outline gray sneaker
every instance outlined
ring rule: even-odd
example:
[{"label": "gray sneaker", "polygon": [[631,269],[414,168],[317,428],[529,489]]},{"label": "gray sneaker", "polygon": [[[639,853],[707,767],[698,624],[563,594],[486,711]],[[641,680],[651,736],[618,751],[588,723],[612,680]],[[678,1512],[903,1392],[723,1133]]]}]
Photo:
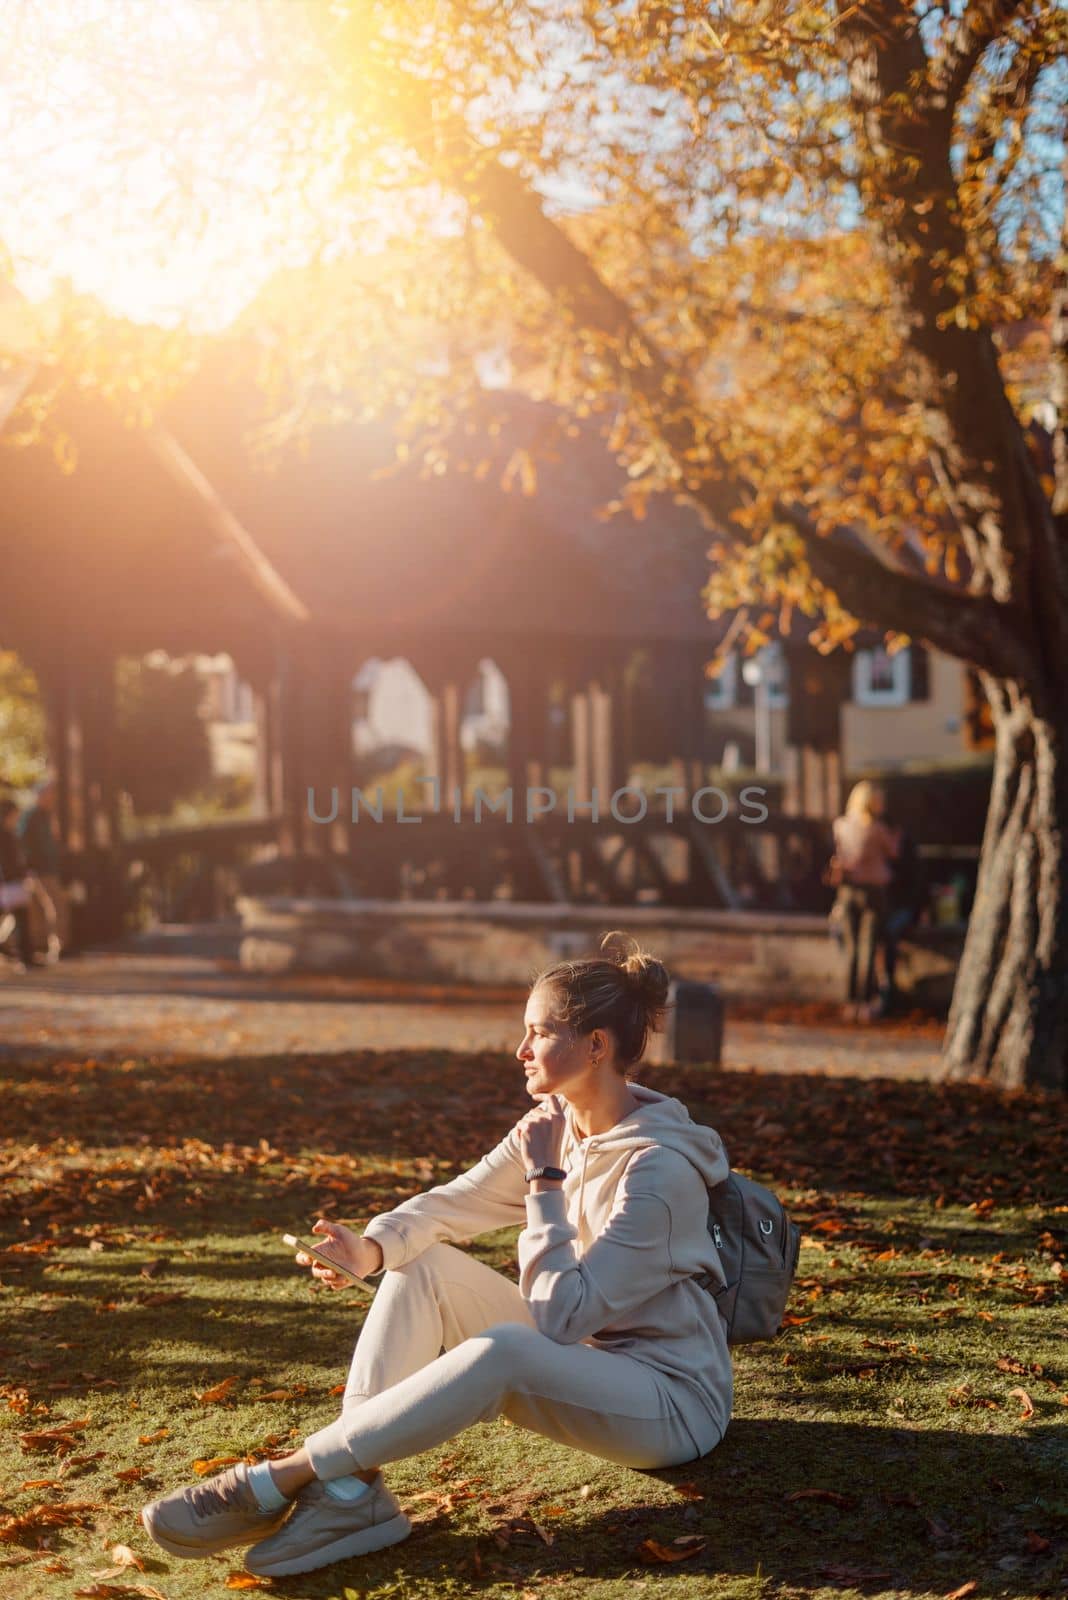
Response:
[{"label": "gray sneaker", "polygon": [[248,1571],[261,1576],[282,1576],[313,1571],[337,1561],[375,1551],[406,1539],[412,1526],[379,1472],[365,1494],[348,1503],[328,1494],[324,1483],[315,1479],[296,1496],[293,1510],[285,1524],[246,1553],[245,1564]]},{"label": "gray sneaker", "polygon": [[261,1540],[276,1527],[289,1511],[289,1504],[279,1510],[262,1511],[249,1485],[247,1465],[241,1463],[198,1484],[174,1492],[144,1507],[141,1513],[142,1524],[156,1544],[173,1556],[184,1558],[204,1558],[231,1545]]}]

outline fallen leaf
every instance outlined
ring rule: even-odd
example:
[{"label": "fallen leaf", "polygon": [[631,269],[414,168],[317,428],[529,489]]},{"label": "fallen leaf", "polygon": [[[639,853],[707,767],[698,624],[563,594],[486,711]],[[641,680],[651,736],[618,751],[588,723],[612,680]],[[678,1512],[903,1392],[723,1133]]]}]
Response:
[{"label": "fallen leaf", "polygon": [[966,1600],[966,1597],[974,1593],[978,1586],[978,1580],[970,1580],[950,1593],[946,1595],[945,1600]]},{"label": "fallen leaf", "polygon": [[77,1442],[71,1435],[84,1431],[91,1419],[87,1417],[82,1419],[61,1424],[49,1429],[30,1432],[19,1435],[21,1447],[26,1452],[37,1450],[49,1450],[58,1455],[67,1454],[75,1448]]},{"label": "fallen leaf", "polygon": [[307,1393],[307,1386],[301,1383],[297,1383],[290,1388],[279,1388],[260,1394],[255,1397],[257,1401],[282,1401],[299,1397]]},{"label": "fallen leaf", "polygon": [[239,1380],[237,1376],[230,1376],[222,1380],[214,1386],[195,1396],[198,1402],[203,1405],[221,1402],[227,1397],[230,1391]]},{"label": "fallen leaf", "polygon": [[162,1427],[153,1433],[139,1436],[138,1443],[144,1445],[155,1443],[169,1436],[170,1432],[169,1428]]},{"label": "fallen leaf", "polygon": [[636,1555],[643,1564],[659,1564],[674,1563],[688,1559],[702,1552],[707,1547],[707,1539],[698,1535],[682,1536],[667,1546],[651,1537],[643,1540],[637,1549]]},{"label": "fallen leaf", "polygon": [[23,1543],[28,1536],[33,1536],[52,1528],[68,1526],[83,1527],[92,1521],[91,1513],[104,1509],[97,1504],[68,1502],[52,1505],[41,1503],[21,1515],[9,1518],[0,1523],[0,1543]]},{"label": "fallen leaf", "polygon": [[140,1466],[137,1466],[126,1469],[122,1469],[113,1474],[118,1481],[131,1483],[136,1482],[145,1476],[146,1469]]},{"label": "fallen leaf", "polygon": [[144,1562],[129,1546],[122,1544],[117,1544],[112,1547],[110,1554],[112,1562],[120,1568],[126,1568],[133,1567],[140,1571],[144,1571]]},{"label": "fallen leaf", "polygon": [[703,1491],[692,1481],[687,1481],[673,1486],[676,1493],[688,1500],[703,1500],[705,1496]]},{"label": "fallen leaf", "polygon": [[1008,1391],[1009,1397],[1018,1399],[1021,1404],[1021,1420],[1029,1420],[1034,1414],[1035,1409],[1030,1396],[1022,1387],[1014,1387]]},{"label": "fallen leaf", "polygon": [[199,1477],[214,1473],[228,1466],[236,1464],[242,1457],[218,1457],[206,1459],[197,1459],[192,1464],[192,1469]]},{"label": "fallen leaf", "polygon": [[804,1500],[812,1500],[834,1505],[843,1508],[851,1508],[856,1504],[855,1499],[832,1490],[816,1488],[795,1491],[784,1496],[787,1502],[792,1502]]},{"label": "fallen leaf", "polygon": [[271,1580],[258,1577],[248,1573],[240,1572],[233,1572],[226,1578],[224,1586],[229,1589],[240,1589],[263,1588],[269,1587]]},{"label": "fallen leaf", "polygon": [[1050,1539],[1043,1537],[1033,1530],[1026,1530],[1025,1537],[1029,1551],[1033,1554],[1040,1554],[1049,1550],[1051,1545]]}]

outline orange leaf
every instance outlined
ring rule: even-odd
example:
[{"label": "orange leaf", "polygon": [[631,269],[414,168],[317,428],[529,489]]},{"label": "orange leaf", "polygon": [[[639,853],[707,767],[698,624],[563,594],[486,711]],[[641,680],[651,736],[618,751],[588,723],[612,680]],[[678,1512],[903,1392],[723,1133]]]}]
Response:
[{"label": "orange leaf", "polygon": [[644,1564],[660,1564],[673,1563],[688,1559],[700,1553],[706,1548],[707,1540],[703,1536],[694,1535],[677,1538],[669,1547],[652,1538],[643,1539],[636,1552],[639,1560]]},{"label": "orange leaf", "polygon": [[192,1470],[200,1476],[212,1474],[225,1467],[236,1464],[242,1458],[238,1457],[219,1457],[207,1459],[197,1459],[192,1464]]},{"label": "orange leaf", "polygon": [[240,1572],[233,1572],[226,1578],[224,1586],[229,1589],[240,1589],[263,1588],[269,1587],[270,1583],[269,1579],[260,1578],[248,1573]]},{"label": "orange leaf", "polygon": [[850,1508],[855,1505],[855,1499],[837,1492],[820,1488],[812,1488],[795,1491],[785,1496],[786,1501],[791,1502],[803,1500],[813,1500],[834,1505],[843,1508]]},{"label": "orange leaf", "polygon": [[196,1398],[201,1405],[222,1402],[233,1387],[239,1380],[237,1376],[232,1376],[224,1379],[204,1392],[196,1394]]},{"label": "orange leaf", "polygon": [[946,1596],[944,1600],[966,1600],[966,1597],[974,1593],[978,1586],[978,1580],[970,1580]]},{"label": "orange leaf", "polygon": [[114,1475],[118,1481],[131,1483],[139,1481],[145,1475],[145,1468],[140,1466],[134,1467],[117,1471]]},{"label": "orange leaf", "polygon": [[1034,1414],[1034,1407],[1033,1402],[1026,1390],[1021,1387],[1014,1387],[1008,1391],[1010,1398],[1017,1398],[1021,1403],[1021,1420],[1029,1420]]},{"label": "orange leaf", "polygon": [[797,1326],[804,1324],[814,1319],[813,1315],[804,1316],[793,1313],[785,1313],[782,1318],[782,1326],[786,1327]]},{"label": "orange leaf", "polygon": [[110,1556],[112,1561],[117,1567],[124,1568],[133,1567],[140,1571],[144,1571],[144,1562],[130,1547],[122,1544],[117,1544],[111,1548]]},{"label": "orange leaf", "polygon": [[145,1435],[140,1435],[138,1439],[139,1444],[144,1445],[155,1443],[170,1435],[170,1429],[166,1427],[162,1427],[153,1433]]}]

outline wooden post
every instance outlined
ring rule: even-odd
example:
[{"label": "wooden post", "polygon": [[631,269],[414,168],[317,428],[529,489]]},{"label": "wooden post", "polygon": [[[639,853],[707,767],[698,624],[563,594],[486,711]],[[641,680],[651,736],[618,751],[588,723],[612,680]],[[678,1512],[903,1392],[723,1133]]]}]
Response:
[{"label": "wooden post", "polygon": [[450,678],[442,686],[439,692],[442,767],[440,774],[442,785],[441,803],[443,812],[451,812],[455,803],[456,790],[463,792],[465,785],[464,755],[460,741],[460,727],[462,712],[462,687],[455,679]]},{"label": "wooden post", "polygon": [[573,789],[576,804],[587,804],[591,801],[592,775],[590,715],[590,699],[588,691],[584,688],[571,693],[572,758],[574,771]]}]

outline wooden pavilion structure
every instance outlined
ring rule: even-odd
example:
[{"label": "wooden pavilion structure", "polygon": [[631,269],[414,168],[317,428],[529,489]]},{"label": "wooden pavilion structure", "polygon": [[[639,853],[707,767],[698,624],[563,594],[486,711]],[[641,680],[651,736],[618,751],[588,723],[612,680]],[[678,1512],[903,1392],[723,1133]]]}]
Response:
[{"label": "wooden pavilion structure", "polygon": [[[264,471],[252,465],[247,437],[262,403],[229,350],[191,382],[153,430],[128,429],[101,398],[66,384],[54,420],[76,452],[74,471],[65,471],[50,442],[0,449],[0,497],[5,580],[0,591],[0,644],[16,649],[39,678],[48,711],[61,831],[70,858],[111,909],[130,845],[119,838],[113,766],[115,662],[122,655],[226,651],[255,690],[263,816],[251,824],[138,845],[144,858],[273,842],[282,854],[354,863],[360,888],[387,896],[403,892],[398,863],[436,850],[461,868],[422,879],[454,893],[510,893],[519,898],[564,898],[592,882],[610,899],[642,887],[692,903],[730,901],[728,880],[707,838],[688,837],[687,864],[674,878],[648,837],[636,828],[615,854],[638,862],[629,875],[614,871],[585,822],[547,849],[553,828],[456,827],[450,801],[463,773],[460,728],[464,692],[482,658],[491,657],[506,678],[511,701],[508,781],[517,794],[548,780],[550,699],[568,706],[574,791],[580,803],[622,787],[634,756],[628,670],[639,650],[647,666],[644,715],[687,798],[706,781],[705,667],[721,634],[702,606],[709,535],[689,509],[666,504],[640,525],[625,511],[606,520],[599,513],[616,491],[619,471],[595,431],[560,430],[553,411],[518,394],[487,393],[484,415],[471,417],[446,472],[397,461],[395,434],[384,424],[346,422],[314,432],[307,451],[282,451]],[[371,846],[343,807],[329,827],[312,821],[307,792],[348,794],[353,768],[351,687],[354,673],[369,657],[408,659],[433,699],[435,735],[431,769],[449,798],[447,830],[378,826]],[[501,488],[521,450],[537,459],[537,492],[531,496]],[[29,371],[7,392],[6,415],[35,383]],[[588,859],[568,875],[576,849]]]}]

